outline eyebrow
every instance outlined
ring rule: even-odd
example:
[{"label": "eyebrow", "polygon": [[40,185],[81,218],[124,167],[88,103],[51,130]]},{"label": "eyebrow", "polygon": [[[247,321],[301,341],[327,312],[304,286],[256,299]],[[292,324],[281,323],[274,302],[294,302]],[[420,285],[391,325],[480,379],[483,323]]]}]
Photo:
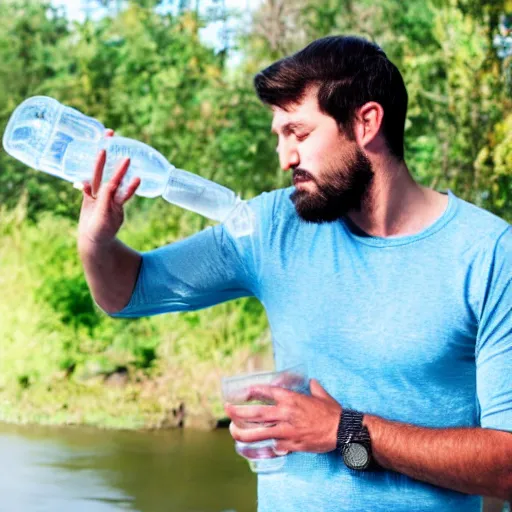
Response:
[{"label": "eyebrow", "polygon": [[[290,122],[283,125],[282,129],[282,133],[284,134],[289,133],[297,129],[307,127],[306,123],[302,121],[296,121],[294,122]],[[273,126],[271,129],[271,133],[275,133],[277,134],[278,132]]]}]

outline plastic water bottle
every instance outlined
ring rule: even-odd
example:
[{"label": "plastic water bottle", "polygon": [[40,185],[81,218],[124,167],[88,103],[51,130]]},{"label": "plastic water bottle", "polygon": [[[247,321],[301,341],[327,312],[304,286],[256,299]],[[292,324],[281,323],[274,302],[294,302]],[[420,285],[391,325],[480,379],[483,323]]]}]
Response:
[{"label": "plastic water bottle", "polygon": [[239,198],[232,190],[199,176],[173,166],[158,151],[139,141],[119,136],[105,137],[105,127],[97,120],[87,116],[75,109],[63,105],[53,98],[42,96],[36,96],[23,101],[14,111],[9,120],[3,138],[3,145],[6,152],[30,167],[75,183],[91,179],[95,161],[100,150],[106,149],[106,161],[103,174],[103,182],[110,179],[121,159],[130,157],[130,166],[121,186],[126,186],[135,175],[142,179],[136,194],[150,198],[161,196],[167,201],[200,214],[212,220],[223,222],[233,235],[239,237],[252,233],[254,225],[254,215],[247,203]]}]

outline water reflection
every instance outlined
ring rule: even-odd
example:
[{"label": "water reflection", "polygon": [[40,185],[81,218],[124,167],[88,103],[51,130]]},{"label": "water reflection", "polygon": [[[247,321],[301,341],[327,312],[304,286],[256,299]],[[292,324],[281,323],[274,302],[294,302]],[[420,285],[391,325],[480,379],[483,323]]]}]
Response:
[{"label": "water reflection", "polygon": [[110,512],[117,510],[128,510],[146,512],[256,512],[256,480],[243,459],[234,452],[232,439],[227,431],[204,432],[188,431],[173,431],[148,433],[105,431],[90,429],[0,426],[0,511],[17,512],[47,511]]}]

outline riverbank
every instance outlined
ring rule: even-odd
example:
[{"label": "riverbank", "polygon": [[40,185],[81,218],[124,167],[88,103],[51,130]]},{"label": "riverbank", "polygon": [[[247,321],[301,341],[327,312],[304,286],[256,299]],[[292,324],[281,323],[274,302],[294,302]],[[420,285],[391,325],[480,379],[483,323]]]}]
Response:
[{"label": "riverbank", "polygon": [[[269,327],[263,307],[255,298],[238,299],[201,310],[136,319],[112,319],[99,310],[92,300],[76,250],[76,221],[48,214],[33,222],[26,219],[26,202],[22,201],[13,211],[0,207],[0,366],[0,422],[63,425],[89,425],[102,428],[157,429],[177,426],[211,428],[223,415],[220,384],[222,376],[272,368]],[[151,203],[151,212],[134,211],[122,235],[123,242],[142,251],[180,239],[198,231],[202,220],[196,215],[167,206],[164,216],[158,203]]]},{"label": "riverbank", "polygon": [[0,421],[19,424],[58,425],[76,425],[112,429],[147,430],[181,428],[212,430],[219,426],[224,418],[221,395],[221,376],[254,371],[272,370],[272,355],[269,346],[257,353],[251,353],[247,350],[241,350],[221,364],[212,361],[180,362],[157,371],[150,377],[144,372],[131,369],[96,375],[80,380],[63,371],[55,374],[51,379],[23,385],[19,383],[0,389]]}]

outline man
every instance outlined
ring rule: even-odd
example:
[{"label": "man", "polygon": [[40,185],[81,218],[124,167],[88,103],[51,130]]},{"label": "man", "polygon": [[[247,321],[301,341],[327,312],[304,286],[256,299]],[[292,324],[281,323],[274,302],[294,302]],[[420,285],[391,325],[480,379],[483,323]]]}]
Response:
[{"label": "man", "polygon": [[[79,233],[79,249],[94,298],[112,316],[137,316],[196,309],[243,296],[256,296],[264,303],[272,333],[277,369],[300,362],[307,363],[311,384],[311,397],[272,387],[255,388],[253,392],[274,398],[276,406],[227,407],[234,439],[248,442],[275,438],[277,452],[289,452],[283,471],[258,477],[259,511],[447,511],[480,511],[483,495],[509,500],[512,494],[512,228],[506,222],[454,196],[425,188],[413,181],[403,157],[403,136],[408,97],[400,73],[380,48],[360,38],[330,37],[315,41],[301,51],[272,65],[255,77],[256,93],[273,111],[272,129],[278,136],[277,150],[282,168],[292,171],[294,187],[263,194],[250,202],[258,223],[252,235],[235,239],[220,225],[165,247],[141,255],[114,238],[122,223],[122,206],[133,194],[139,182],[134,179],[124,194],[115,192],[130,162],[124,161],[113,179],[97,193],[105,154],[100,155],[93,183],[85,186]],[[272,427],[243,430],[236,425],[245,419],[275,423]]]}]

